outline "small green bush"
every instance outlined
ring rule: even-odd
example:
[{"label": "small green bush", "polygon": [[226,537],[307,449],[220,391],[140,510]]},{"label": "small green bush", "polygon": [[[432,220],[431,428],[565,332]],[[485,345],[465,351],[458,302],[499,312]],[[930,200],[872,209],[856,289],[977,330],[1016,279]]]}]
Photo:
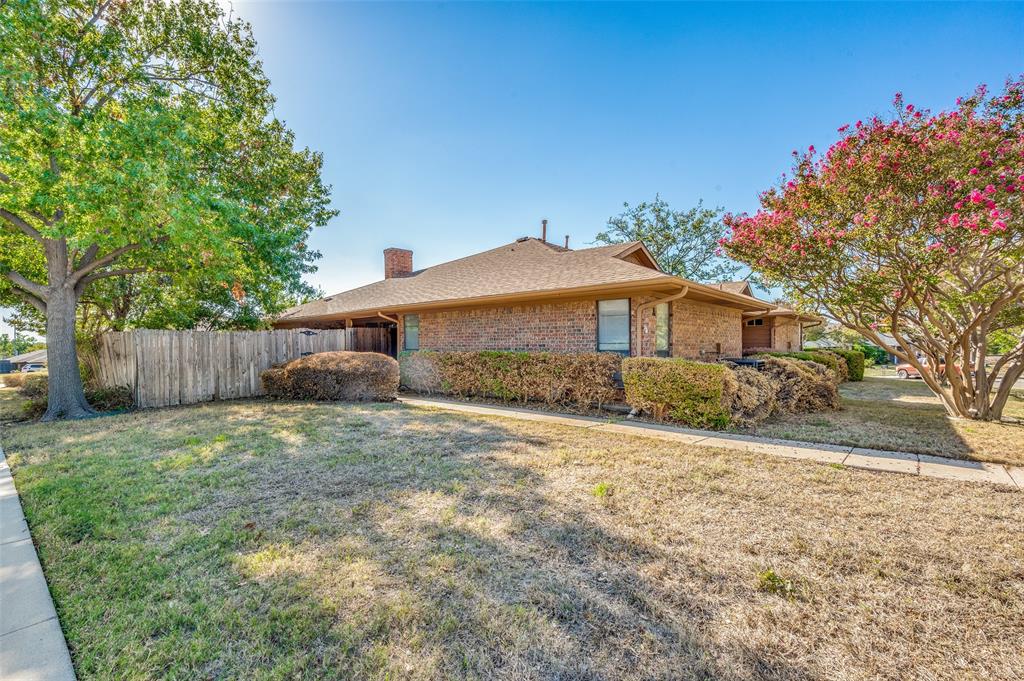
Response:
[{"label": "small green bush", "polygon": [[889,355],[884,349],[877,346],[865,343],[859,343],[855,345],[855,349],[863,353],[865,357],[865,362],[867,366],[881,365],[885,365],[889,363]]},{"label": "small green bush", "polygon": [[298,358],[282,366],[269,368],[261,374],[261,381],[266,393],[272,397],[335,401],[391,401],[396,398],[399,385],[399,365],[394,359],[379,353],[367,352],[335,351],[314,354]]},{"label": "small green bush", "polygon": [[441,352],[418,351],[403,354],[400,358],[402,385],[415,392],[448,394],[461,397],[476,396],[494,397],[506,402],[541,402],[551,406],[598,406],[616,399],[620,394],[615,378],[621,367],[622,358],[614,353],[589,353],[571,354],[515,352],[509,351]]},{"label": "small green bush", "polygon": [[849,380],[854,382],[863,380],[865,367],[865,354],[859,350],[833,349],[829,351],[843,358],[847,364]]},{"label": "small green bush", "polygon": [[722,428],[730,423],[729,399],[726,394],[726,374],[728,370],[724,365],[704,363],[681,359],[632,357],[624,360],[622,372],[627,402],[632,407],[650,412],[657,421],[669,419],[691,426],[701,428]]}]

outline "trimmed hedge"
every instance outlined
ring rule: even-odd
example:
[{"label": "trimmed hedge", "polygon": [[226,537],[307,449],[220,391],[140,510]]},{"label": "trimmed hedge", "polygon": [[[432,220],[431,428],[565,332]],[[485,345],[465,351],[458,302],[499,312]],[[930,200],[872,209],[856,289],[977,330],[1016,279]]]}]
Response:
[{"label": "trimmed hedge", "polygon": [[569,406],[598,406],[616,399],[620,394],[615,378],[621,367],[622,357],[615,353],[560,354],[543,352],[535,353],[504,351],[448,352],[417,351],[402,354],[400,360],[402,385],[410,390],[427,394],[439,393],[463,397],[480,396],[497,398],[505,402],[542,402],[548,405]]},{"label": "trimmed hedge", "polygon": [[854,382],[863,380],[865,367],[865,354],[859,350],[831,349],[830,352],[843,358],[847,364],[849,380]]},{"label": "trimmed hedge", "polygon": [[695,427],[708,428],[721,428],[727,426],[731,419],[730,407],[731,397],[727,395],[726,385],[729,369],[723,365],[697,362],[683,359],[633,357],[624,359],[622,373],[627,402],[630,406],[650,412],[656,420],[672,419]]},{"label": "trimmed hedge", "polygon": [[335,351],[308,355],[279,366],[270,368],[261,374],[261,381],[265,391],[270,397],[334,401],[391,401],[396,398],[399,385],[399,366],[394,359],[384,354],[368,352]]}]

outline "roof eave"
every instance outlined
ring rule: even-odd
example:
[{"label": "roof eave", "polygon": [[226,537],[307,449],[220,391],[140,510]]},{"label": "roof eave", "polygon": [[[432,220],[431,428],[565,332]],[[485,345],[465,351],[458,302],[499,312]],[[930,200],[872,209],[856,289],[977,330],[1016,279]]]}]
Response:
[{"label": "roof eave", "polygon": [[515,302],[526,302],[556,298],[581,297],[619,291],[634,291],[664,287],[679,283],[679,278],[668,275],[664,275],[642,280],[577,287],[524,292],[428,301],[398,305],[377,306],[368,308],[330,312],[318,315],[284,316],[279,317],[273,322],[286,323],[315,320],[330,320],[351,319],[375,316],[379,312],[387,312],[402,313],[436,309],[443,309]]}]

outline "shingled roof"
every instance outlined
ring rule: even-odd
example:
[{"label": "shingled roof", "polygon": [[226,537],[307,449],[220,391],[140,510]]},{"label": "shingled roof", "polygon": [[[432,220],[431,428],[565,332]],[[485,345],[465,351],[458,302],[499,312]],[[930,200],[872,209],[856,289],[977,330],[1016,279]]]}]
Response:
[{"label": "shingled roof", "polygon": [[[579,293],[613,287],[641,289],[645,287],[665,289],[691,285],[705,295],[719,292],[712,287],[684,280],[661,271],[640,241],[576,250],[567,249],[533,238],[526,238],[487,251],[367,285],[289,309],[277,319],[278,323],[298,322],[307,319],[356,317],[436,305],[486,303],[489,299],[500,300],[510,296]],[[769,303],[746,296],[723,292],[718,295],[734,306],[749,309],[772,307]],[[636,263],[648,260],[651,266]]]},{"label": "shingled roof", "polygon": [[751,289],[749,283],[746,281],[730,281],[713,284],[715,287],[723,291],[750,296],[752,295]]}]

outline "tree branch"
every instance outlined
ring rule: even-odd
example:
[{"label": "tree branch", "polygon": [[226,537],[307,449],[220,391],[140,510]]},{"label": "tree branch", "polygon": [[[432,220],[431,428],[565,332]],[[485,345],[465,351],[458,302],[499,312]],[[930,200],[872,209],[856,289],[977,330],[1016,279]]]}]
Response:
[{"label": "tree branch", "polygon": [[16,227],[26,235],[41,244],[43,243],[43,237],[40,232],[19,216],[3,208],[0,208],[0,217],[2,217],[8,222]]},{"label": "tree branch", "polygon": [[14,288],[13,291],[15,294],[34,307],[41,313],[45,315],[46,313],[46,305],[44,301],[28,292],[18,288]]},{"label": "tree branch", "polygon": [[15,271],[9,271],[5,273],[6,278],[12,282],[19,289],[24,291],[39,299],[41,301],[45,302],[47,298],[47,292],[45,287],[32,281]]},{"label": "tree branch", "polygon": [[127,253],[141,248],[141,244],[134,243],[116,249],[102,257],[93,259],[75,272],[69,277],[71,285],[76,286],[81,280],[92,272],[113,263],[122,256]]},{"label": "tree branch", "polygon": [[134,268],[124,268],[99,272],[94,273],[84,277],[76,283],[76,290],[79,292],[83,291],[88,285],[94,281],[104,278],[118,276],[122,276],[142,273],[150,271],[147,267],[136,267]]}]

